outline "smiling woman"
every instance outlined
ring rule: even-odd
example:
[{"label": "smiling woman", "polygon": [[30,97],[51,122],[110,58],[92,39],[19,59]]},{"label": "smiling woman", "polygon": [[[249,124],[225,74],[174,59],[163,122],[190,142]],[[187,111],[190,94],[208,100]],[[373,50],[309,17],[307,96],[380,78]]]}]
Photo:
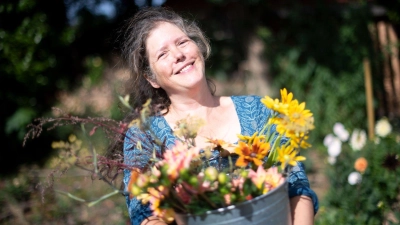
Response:
[{"label": "smiling woman", "polygon": [[199,49],[194,41],[193,41],[175,25],[165,22],[160,22],[156,28],[152,31],[146,41],[147,53],[152,73],[147,75],[148,80],[154,88],[162,88],[168,93],[176,92],[177,95],[182,94],[178,92],[193,92],[193,88],[199,81],[204,83],[200,86],[207,88],[207,84],[203,78],[205,76],[204,71],[204,61]]},{"label": "smiling woman", "polygon": [[[149,169],[153,155],[160,155],[164,150],[169,151],[173,148],[178,138],[174,132],[175,125],[189,116],[201,119],[204,123],[198,131],[194,141],[196,148],[205,149],[209,144],[210,137],[232,143],[238,143],[238,134],[246,136],[262,131],[264,123],[274,114],[271,109],[264,107],[259,96],[215,96],[212,86],[205,76],[205,62],[210,52],[210,46],[206,37],[195,23],[186,20],[177,14],[164,8],[145,8],[136,13],[124,28],[124,36],[125,40],[122,53],[130,68],[132,77],[128,83],[127,90],[131,97],[135,109],[125,118],[128,124],[134,119],[138,117],[143,105],[150,109],[150,126],[147,131],[142,131],[140,125],[131,126],[127,132],[124,144],[124,163],[138,171],[143,172]],[[318,209],[318,198],[311,189],[302,163],[295,164],[288,177],[291,214],[294,224],[312,224],[314,216]],[[152,204],[143,204],[136,198],[127,196],[126,199],[132,224],[164,224],[155,214],[159,215],[160,209]],[[231,162],[226,158],[220,157],[219,152],[213,149],[211,158],[207,159],[210,166],[222,170],[229,167]],[[127,187],[131,181],[131,170],[124,170],[124,182]],[[162,145],[151,138],[149,134],[155,135],[157,139],[163,141]],[[234,161],[238,158],[232,157]]]}]

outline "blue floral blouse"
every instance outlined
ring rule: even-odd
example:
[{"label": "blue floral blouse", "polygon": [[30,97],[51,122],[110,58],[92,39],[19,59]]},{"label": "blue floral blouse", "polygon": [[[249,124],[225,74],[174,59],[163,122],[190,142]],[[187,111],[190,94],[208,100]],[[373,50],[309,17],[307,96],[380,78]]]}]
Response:
[{"label": "blue floral blouse", "polygon": [[[260,131],[267,120],[271,115],[272,110],[265,107],[261,102],[261,96],[230,96],[235,106],[241,128],[241,135],[251,136],[255,131]],[[136,127],[131,127],[127,132],[124,144],[124,163],[139,168],[144,168],[152,155],[151,153],[137,149],[135,145],[139,139],[143,149],[153,149],[154,147],[159,151],[161,150],[151,143],[150,139],[145,137],[145,134]],[[314,208],[314,213],[316,213],[319,207],[317,195],[310,187],[308,179],[306,175],[303,163],[298,163],[298,165],[292,168],[288,178],[289,188],[289,197],[303,195],[308,196],[313,200]],[[173,134],[172,130],[166,121],[163,116],[154,116],[150,118],[151,128],[154,133],[160,140],[164,141],[168,149],[172,148],[177,139]],[[138,225],[147,217],[151,216],[152,212],[148,204],[144,205],[134,197],[130,199],[127,195],[126,200],[132,225]],[[210,160],[210,165],[221,168],[229,167],[228,159],[224,158],[217,160],[218,156],[218,151],[213,151],[213,156]],[[130,178],[130,170],[125,170],[123,180],[126,188]]]}]

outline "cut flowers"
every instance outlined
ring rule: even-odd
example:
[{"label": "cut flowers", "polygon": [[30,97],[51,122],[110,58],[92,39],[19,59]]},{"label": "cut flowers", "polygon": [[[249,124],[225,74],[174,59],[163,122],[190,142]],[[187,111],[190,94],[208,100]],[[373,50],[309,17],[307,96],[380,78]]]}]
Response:
[{"label": "cut flowers", "polygon": [[[287,174],[290,170],[291,166],[295,166],[297,161],[302,161],[306,158],[299,155],[300,151],[311,146],[307,141],[310,132],[314,127],[314,121],[312,113],[305,107],[305,102],[299,103],[287,89],[281,89],[281,99],[273,99],[267,96],[260,100],[266,107],[273,110],[272,116],[266,122],[262,130],[249,136],[238,135],[239,142],[231,143],[208,137],[209,147],[202,149],[196,147],[194,139],[197,135],[197,131],[203,123],[201,119],[190,117],[178,121],[174,133],[179,139],[173,148],[162,152],[159,158],[155,149],[146,149],[138,142],[136,147],[143,151],[154,151],[153,156],[150,160],[150,165],[147,170],[141,171],[136,168],[131,169],[131,175],[129,184],[127,188],[130,197],[135,197],[144,204],[149,203],[154,215],[162,219],[166,222],[173,222],[175,213],[199,215],[207,211],[226,207],[246,201],[268,193],[278,186],[285,183]],[[220,157],[227,157],[230,163],[229,168],[218,171],[215,167],[211,167],[206,163],[212,151],[220,151]],[[145,131],[149,128],[149,102],[147,102],[141,111],[139,118],[131,122],[128,127],[136,126]],[[158,139],[156,143],[163,143]]]}]

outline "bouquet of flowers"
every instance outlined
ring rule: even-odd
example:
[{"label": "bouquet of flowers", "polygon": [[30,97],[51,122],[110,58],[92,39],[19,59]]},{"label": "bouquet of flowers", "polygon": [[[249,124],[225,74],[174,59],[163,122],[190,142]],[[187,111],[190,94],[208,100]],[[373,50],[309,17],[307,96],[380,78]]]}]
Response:
[{"label": "bouquet of flowers", "polygon": [[[304,102],[300,103],[285,89],[281,89],[281,99],[275,99],[265,96],[261,101],[267,107],[273,110],[273,114],[265,124],[262,130],[249,136],[238,135],[239,140],[237,144],[230,143],[210,137],[208,140],[210,144],[209,148],[199,149],[194,143],[198,128],[204,123],[199,119],[189,117],[178,122],[174,132],[179,139],[172,149],[162,152],[162,157],[156,157],[155,149],[147,171],[143,172],[135,168],[131,169],[131,176],[128,191],[131,197],[135,197],[145,204],[149,202],[154,215],[168,222],[173,222],[175,213],[198,215],[210,210],[227,207],[266,194],[281,184],[285,183],[285,178],[291,166],[295,166],[297,161],[305,160],[305,157],[299,155],[301,149],[305,149],[311,146],[307,141],[310,132],[314,127],[314,121],[312,113],[306,108]],[[208,166],[207,161],[212,151],[220,151],[220,157],[225,157],[229,159],[230,165],[228,169],[223,169],[219,171],[214,167]],[[141,116],[130,124],[146,129],[148,120],[149,105],[147,102],[141,112]],[[136,147],[141,148],[139,142]]]}]

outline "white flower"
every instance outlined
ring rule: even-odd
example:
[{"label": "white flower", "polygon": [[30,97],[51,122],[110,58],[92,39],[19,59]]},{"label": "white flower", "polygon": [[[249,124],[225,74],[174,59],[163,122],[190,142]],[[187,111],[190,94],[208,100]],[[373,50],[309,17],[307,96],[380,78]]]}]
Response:
[{"label": "white flower", "polygon": [[365,130],[355,129],[352,134],[351,137],[350,141],[350,145],[354,151],[358,151],[362,149],[366,143],[367,139],[367,136]]},{"label": "white flower", "polygon": [[336,162],[336,157],[328,156],[327,160],[329,164],[334,165]]},{"label": "white flower", "polygon": [[362,178],[361,174],[358,172],[354,172],[350,173],[348,177],[348,181],[350,185],[354,185],[361,182]]},{"label": "white flower", "polygon": [[348,140],[349,136],[349,132],[345,129],[343,124],[339,123],[335,123],[333,128],[334,134],[338,137],[339,137],[340,140],[343,141],[343,142]]},{"label": "white flower", "polygon": [[332,134],[328,134],[327,137],[326,135],[323,141],[323,143],[327,148],[330,144],[334,139],[335,138],[337,138]]},{"label": "white flower", "polygon": [[342,143],[339,138],[335,137],[333,137],[328,146],[328,152],[329,156],[333,157],[337,157],[341,152],[341,149]]},{"label": "white flower", "polygon": [[387,118],[381,118],[376,124],[375,128],[375,132],[378,136],[382,137],[386,137],[387,135],[391,133],[392,129],[392,127]]}]

